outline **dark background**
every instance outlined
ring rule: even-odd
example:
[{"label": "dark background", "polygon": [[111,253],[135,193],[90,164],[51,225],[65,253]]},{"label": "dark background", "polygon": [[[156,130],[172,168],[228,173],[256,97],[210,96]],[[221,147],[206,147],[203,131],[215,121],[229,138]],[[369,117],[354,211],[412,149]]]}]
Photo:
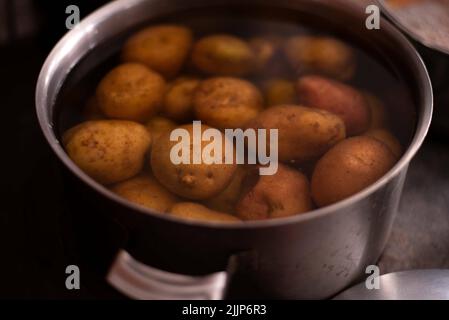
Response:
[{"label": "dark background", "polygon": [[[70,264],[82,265],[82,251],[71,236],[70,225],[65,217],[70,210],[65,199],[66,187],[63,182],[59,164],[41,135],[35,114],[34,89],[39,71],[46,56],[56,42],[65,33],[66,5],[76,4],[81,8],[81,18],[106,1],[89,0],[83,1],[66,1],[0,0],[0,99],[2,139],[6,144],[1,150],[2,167],[4,175],[0,211],[0,297],[9,298],[102,298],[119,297],[89,267],[81,268],[81,291],[70,291],[65,288],[65,267]],[[411,165],[398,216],[390,239],[380,263],[382,273],[417,268],[449,268],[449,153],[446,130],[449,124],[433,128],[425,144]],[[441,96],[449,90],[449,73],[441,75],[437,86],[439,98],[436,105],[439,113],[446,112],[449,106]],[[425,52],[427,63],[433,66],[436,62],[431,53]]]}]

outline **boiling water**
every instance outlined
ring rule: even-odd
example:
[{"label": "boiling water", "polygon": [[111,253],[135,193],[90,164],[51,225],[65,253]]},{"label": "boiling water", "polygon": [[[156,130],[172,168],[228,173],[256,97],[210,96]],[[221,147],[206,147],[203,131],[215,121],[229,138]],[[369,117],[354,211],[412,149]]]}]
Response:
[{"label": "boiling water", "polygon": [[[319,20],[302,17],[295,13],[278,9],[262,10],[250,10],[231,8],[217,8],[206,10],[184,11],[174,15],[158,18],[136,28],[124,33],[94,49],[83,58],[69,74],[56,102],[56,109],[54,121],[59,135],[72,126],[83,121],[82,112],[87,100],[95,91],[96,86],[100,80],[107,72],[120,63],[119,55],[120,49],[127,37],[135,31],[142,27],[154,24],[171,22],[191,27],[196,39],[207,34],[228,33],[246,38],[263,35],[276,35],[285,36],[302,34],[323,35],[335,36],[353,48],[356,54],[357,64],[356,75],[348,82],[353,86],[372,93],[381,99],[385,105],[390,119],[390,129],[399,139],[404,147],[408,144],[414,131],[416,109],[410,90],[407,86],[403,76],[390,58],[381,51],[361,45],[352,39],[350,35],[340,31],[329,24]],[[283,74],[273,74],[293,80],[297,80],[297,75],[293,72],[288,70]],[[256,84],[270,77],[267,73],[256,77],[251,77],[248,79]],[[192,70],[186,65],[180,74],[193,74]],[[277,59],[284,59],[281,54]]]}]

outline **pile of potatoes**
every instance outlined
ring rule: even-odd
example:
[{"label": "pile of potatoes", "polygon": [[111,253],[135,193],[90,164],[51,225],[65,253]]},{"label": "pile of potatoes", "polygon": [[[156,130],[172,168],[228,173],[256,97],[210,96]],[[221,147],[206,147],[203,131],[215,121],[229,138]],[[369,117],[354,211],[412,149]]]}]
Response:
[{"label": "pile of potatoes", "polygon": [[[212,34],[195,39],[191,29],[177,25],[158,25],[149,27],[131,36],[121,50],[121,63],[104,76],[83,110],[85,121],[65,132],[62,141],[69,156],[86,174],[127,200],[161,213],[186,219],[233,223],[241,221],[270,219],[298,215],[340,201],[367,187],[387,172],[401,156],[402,146],[388,129],[388,115],[382,102],[376,96],[347,84],[357,71],[357,62],[353,49],[336,38],[325,36],[295,35],[286,36],[267,34],[244,39],[230,34]],[[202,131],[208,128],[279,129],[278,144],[279,168],[273,176],[259,176],[259,165],[215,164],[173,164],[170,160],[170,150],[175,143],[168,138],[174,128],[183,128],[192,133],[192,120],[202,120]]]}]

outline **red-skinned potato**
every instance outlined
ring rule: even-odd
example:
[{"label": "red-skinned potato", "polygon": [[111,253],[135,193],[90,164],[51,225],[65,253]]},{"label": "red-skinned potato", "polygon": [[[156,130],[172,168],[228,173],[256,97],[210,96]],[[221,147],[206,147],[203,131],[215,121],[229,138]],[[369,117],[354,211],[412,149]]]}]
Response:
[{"label": "red-skinned potato", "polygon": [[371,119],[370,109],[364,96],[357,90],[343,83],[322,77],[318,76],[305,76],[298,79],[297,86],[298,96],[300,103],[306,106],[320,109],[328,111],[340,116],[344,120],[348,136],[358,135],[364,132],[369,128]]},{"label": "red-skinned potato", "polygon": [[285,165],[279,164],[278,171],[273,175],[263,175],[259,176],[259,171],[257,168],[247,175],[244,184],[244,190],[242,196],[236,206],[237,216],[243,220],[261,220],[273,218],[278,218],[290,216],[310,211],[312,207],[308,180],[304,174]]}]

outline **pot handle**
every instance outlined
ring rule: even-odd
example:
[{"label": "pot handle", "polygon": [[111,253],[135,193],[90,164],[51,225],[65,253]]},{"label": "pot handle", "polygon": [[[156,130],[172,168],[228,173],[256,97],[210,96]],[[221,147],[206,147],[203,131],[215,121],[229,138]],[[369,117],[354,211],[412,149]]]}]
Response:
[{"label": "pot handle", "polygon": [[177,274],[164,271],[153,268],[142,263],[133,258],[128,252],[122,249],[120,250],[107,275],[107,281],[116,289],[127,296],[134,299],[153,300],[215,300],[222,299],[225,293],[228,281],[228,272],[224,271],[202,276],[193,276]]}]

